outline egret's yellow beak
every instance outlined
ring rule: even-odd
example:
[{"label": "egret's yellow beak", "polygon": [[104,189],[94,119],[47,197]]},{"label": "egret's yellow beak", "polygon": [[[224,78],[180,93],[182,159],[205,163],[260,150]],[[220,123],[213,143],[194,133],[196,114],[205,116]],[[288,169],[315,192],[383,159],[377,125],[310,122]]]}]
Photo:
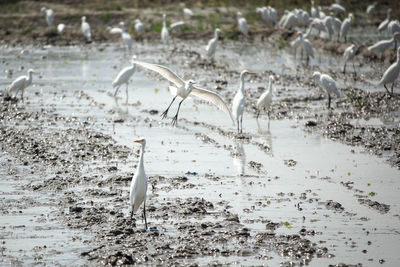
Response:
[{"label": "egret's yellow beak", "polygon": [[136,143],[141,143],[142,140],[140,139],[132,141]]}]

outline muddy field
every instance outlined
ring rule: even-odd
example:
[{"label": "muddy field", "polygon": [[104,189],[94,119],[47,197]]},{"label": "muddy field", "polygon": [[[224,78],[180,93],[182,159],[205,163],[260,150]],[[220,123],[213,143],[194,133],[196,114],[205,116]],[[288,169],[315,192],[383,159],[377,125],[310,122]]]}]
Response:
[{"label": "muddy field", "polygon": [[[388,65],[396,58],[391,50],[381,56],[372,56],[363,45],[354,61],[357,72],[342,73],[343,63],[338,56],[348,44],[314,38],[316,54],[308,66],[287,44],[296,37],[293,31],[255,28],[249,40],[243,40],[234,30],[226,31],[218,47],[215,63],[205,58],[204,48],[212,34],[207,29],[196,34],[187,29],[172,36],[172,44],[167,47],[160,45],[157,34],[136,36],[133,51],[125,51],[118,39],[99,32],[91,44],[84,44],[76,31],[63,36],[42,32],[35,20],[33,35],[22,36],[14,25],[1,45],[1,89],[31,68],[40,73],[33,76],[33,85],[26,90],[24,102],[0,93],[0,141],[1,265],[59,265],[63,266],[112,265],[202,265],[287,266],[307,264],[313,266],[395,266],[400,260],[397,249],[400,245],[400,186],[399,179],[400,157],[400,98],[397,93],[391,96],[375,85]],[[172,126],[169,118],[162,120],[160,116],[171,100],[167,82],[156,75],[138,67],[132,78],[127,97],[124,87],[114,98],[111,82],[121,69],[128,65],[133,52],[141,60],[167,65],[186,78],[192,78],[202,86],[218,92],[229,106],[238,87],[240,71],[247,68],[257,73],[246,79],[246,109],[243,123],[244,133],[239,135],[227,116],[206,102],[193,98],[183,101],[177,127]],[[138,163],[139,148],[132,140],[146,137],[145,169],[150,179],[146,204],[149,228],[145,231],[140,209],[133,222],[129,216],[129,186]],[[327,109],[327,98],[310,77],[315,70],[328,73],[337,81],[342,96],[332,102],[333,109]],[[255,103],[267,86],[270,74],[276,77],[273,107],[269,119],[263,113],[257,121]],[[108,26],[128,13],[117,10],[105,24],[99,12],[97,25]],[[353,36],[358,40],[378,38],[372,35],[359,35],[362,21]],[[25,14],[33,20],[37,14]],[[36,3],[27,2],[29,7],[36,7]]]}]

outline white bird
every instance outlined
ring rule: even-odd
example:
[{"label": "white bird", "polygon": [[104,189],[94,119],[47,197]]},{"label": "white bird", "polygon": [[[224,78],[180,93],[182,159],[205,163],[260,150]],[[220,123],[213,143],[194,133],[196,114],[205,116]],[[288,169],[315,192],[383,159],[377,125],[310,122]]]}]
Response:
[{"label": "white bird", "polygon": [[237,12],[237,20],[240,32],[247,37],[248,35],[248,27],[246,19],[244,18],[241,12]]},{"label": "white bird", "polygon": [[82,20],[81,26],[82,32],[87,42],[91,42],[91,33],[90,26],[86,21],[86,17],[84,16],[83,15]]},{"label": "white bird", "polygon": [[294,28],[297,24],[297,19],[296,15],[292,12],[288,12],[284,21],[283,22],[282,27],[290,30],[290,29]]},{"label": "white bird", "polygon": [[272,83],[274,80],[274,78],[271,74],[269,77],[269,82],[268,89],[261,95],[257,101],[257,106],[256,104],[257,109],[257,113],[256,118],[258,118],[262,110],[266,110],[268,115],[268,119],[270,119],[270,109],[272,102],[273,92],[272,87]]},{"label": "white bird", "polygon": [[330,108],[331,100],[331,94],[335,94],[338,97],[340,97],[340,93],[337,88],[335,81],[329,75],[325,74],[321,74],[321,73],[317,71],[313,73],[313,77],[318,84],[327,92],[328,96],[328,108]]},{"label": "white bird", "polygon": [[397,32],[400,32],[400,22],[397,20],[391,20],[393,21],[389,22],[388,27],[389,34],[393,35],[394,34]]},{"label": "white bird", "polygon": [[[381,79],[378,84],[378,85],[382,85],[383,84],[388,93],[391,94],[393,94],[393,90],[394,84],[396,80],[399,75],[400,69],[400,46],[397,51],[397,59],[384,73]],[[385,85],[389,83],[392,83],[391,89],[391,93],[389,91],[387,87]]]},{"label": "white bird", "polygon": [[345,13],[346,9],[342,6],[339,4],[335,3],[330,6],[330,10],[334,13],[335,16],[340,13]]},{"label": "white bird", "polygon": [[166,23],[166,14],[163,14],[163,25],[161,33],[161,38],[162,42],[164,45],[168,45],[169,38],[169,34],[168,29]]},{"label": "white bird", "polygon": [[185,3],[181,3],[182,10],[184,14],[184,16],[186,16],[190,18],[191,17],[194,15],[193,11],[185,6]]},{"label": "white bird", "polygon": [[400,33],[398,32],[396,33],[395,33],[391,39],[387,40],[383,40],[378,42],[373,45],[369,46],[367,49],[372,52],[377,54],[382,53],[386,50],[395,47],[396,50],[396,46],[397,42],[400,38]]},{"label": "white bird", "polygon": [[306,58],[308,64],[309,61],[310,56],[312,59],[314,56],[314,52],[311,44],[309,40],[305,38],[304,37],[302,33],[299,33],[299,35],[297,39],[291,43],[293,47],[294,46],[296,48],[300,46],[305,52],[306,54]]},{"label": "white bird", "polygon": [[390,7],[387,11],[387,15],[386,19],[379,24],[378,29],[379,32],[382,32],[386,30],[391,19],[391,16],[392,10]]},{"label": "white bird", "polygon": [[134,73],[135,71],[136,65],[134,62],[136,58],[136,56],[134,56],[133,55],[131,63],[132,62],[131,66],[126,67],[119,72],[119,73],[112,83],[114,89],[115,87],[116,89],[114,93],[114,96],[116,96],[118,92],[121,85],[126,84],[126,96],[128,101],[128,89],[129,81],[131,77]]},{"label": "white bird", "polygon": [[334,31],[337,34],[338,40],[340,36],[341,25],[342,23],[340,19],[335,17],[332,20],[332,27]]},{"label": "white bird", "polygon": [[171,102],[166,110],[161,114],[162,118],[166,118],[170,107],[175,100],[178,96],[182,98],[180,102],[175,117],[174,115],[172,122],[174,126],[177,123],[178,115],[182,102],[190,95],[193,95],[202,99],[210,102],[216,106],[221,110],[228,114],[232,121],[234,122],[230,111],[226,104],[221,97],[217,94],[211,91],[195,86],[195,82],[192,80],[185,81],[170,69],[164,66],[160,65],[142,62],[138,61],[134,61],[134,63],[145,68],[153,71],[158,73],[166,79],[173,83],[175,86],[169,86],[170,91],[174,96]]},{"label": "white bird", "polygon": [[325,24],[325,29],[328,34],[328,38],[331,39],[332,39],[333,31],[334,33],[333,24],[333,17],[330,16],[326,16],[323,20],[324,26]]},{"label": "white bird", "polygon": [[366,13],[369,14],[374,10],[377,4],[377,2],[375,2],[367,6]]},{"label": "white bird", "polygon": [[315,1],[311,0],[311,11],[310,9],[311,17],[313,18],[317,18],[321,17],[319,16],[319,12],[317,8],[315,8],[314,3],[314,2]]},{"label": "white bird", "polygon": [[[353,44],[351,45],[345,49],[343,56],[344,62],[344,67],[343,72],[345,75],[346,71],[346,66],[348,61],[354,58],[356,51],[357,50],[355,45]],[[356,71],[355,66],[353,61],[354,76],[355,74],[356,76]]]},{"label": "white bird", "polygon": [[108,30],[110,34],[122,34],[122,28],[118,27],[114,27],[110,28],[112,27],[107,27],[107,31]]},{"label": "white bird", "polygon": [[246,74],[256,74],[247,70],[243,70],[240,75],[240,79],[241,81],[240,86],[233,100],[232,105],[232,111],[233,117],[236,123],[238,131],[238,133],[242,133],[242,126],[243,114],[245,107],[245,102],[244,83],[244,79]]},{"label": "white bird", "polygon": [[145,228],[147,231],[147,223],[146,212],[145,207],[148,184],[148,178],[145,172],[144,165],[144,158],[143,160],[144,155],[146,142],[145,139],[134,140],[134,142],[141,144],[141,150],[139,159],[139,163],[136,171],[132,179],[130,189],[131,220],[133,220],[133,216],[142,204],[143,202],[143,217],[145,221]]},{"label": "white bird", "polygon": [[[25,88],[27,88],[32,82],[32,74],[35,73],[36,73],[33,69],[29,69],[27,73],[29,74],[26,76],[21,76],[19,77],[10,84],[5,90],[7,95],[11,97],[17,97],[18,94],[21,90],[21,98],[23,101],[23,96]],[[13,91],[16,91],[14,96],[12,96]]]},{"label": "white bird", "polygon": [[53,23],[54,19],[54,13],[52,9],[47,9],[46,7],[42,7],[41,9],[41,13],[45,13],[46,23],[47,21],[48,27],[51,27]]},{"label": "white bird", "polygon": [[120,22],[121,30],[122,28],[121,37],[122,39],[124,44],[128,50],[131,50],[133,42],[131,37],[130,34],[125,31],[125,27],[124,22]]},{"label": "white bird", "polygon": [[144,26],[142,22],[138,19],[136,19],[135,22],[134,26],[136,31],[140,33],[143,33],[144,31]]},{"label": "white bird", "polygon": [[353,14],[351,13],[349,13],[348,17],[344,20],[341,26],[340,33],[340,38],[344,38],[345,42],[347,42],[347,35],[350,28],[350,26],[352,22],[353,18]]},{"label": "white bird", "polygon": [[215,31],[214,38],[211,39],[208,44],[206,48],[207,54],[208,57],[212,59],[214,58],[215,53],[218,41],[218,37],[219,37],[220,30],[217,28]]},{"label": "white bird", "polygon": [[65,28],[65,24],[58,24],[57,29],[58,32],[61,33],[63,32]]}]

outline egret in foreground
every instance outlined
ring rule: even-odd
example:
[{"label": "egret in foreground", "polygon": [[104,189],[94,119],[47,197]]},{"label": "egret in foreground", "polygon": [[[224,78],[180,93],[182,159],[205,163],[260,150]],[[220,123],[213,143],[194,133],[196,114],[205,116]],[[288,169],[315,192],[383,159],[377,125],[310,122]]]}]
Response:
[{"label": "egret in foreground", "polygon": [[[397,60],[386,70],[378,84],[378,85],[382,85],[383,84],[385,88],[388,93],[393,95],[393,92],[394,84],[399,75],[400,69],[400,46],[397,51]],[[392,83],[391,90],[391,94],[390,92],[386,86],[387,83]]]},{"label": "egret in foreground", "polygon": [[145,228],[147,231],[147,221],[145,208],[145,204],[147,192],[148,182],[148,178],[145,172],[144,165],[144,159],[143,159],[145,148],[146,143],[145,139],[134,140],[134,142],[141,144],[141,148],[138,167],[132,179],[130,189],[130,195],[131,214],[130,216],[133,221],[133,216],[141,205],[143,202],[143,216],[145,223]]},{"label": "egret in foreground", "polygon": [[45,13],[46,23],[47,21],[48,27],[51,27],[53,23],[54,19],[54,13],[52,9],[47,9],[46,7],[42,7],[41,9],[41,13]]},{"label": "egret in foreground", "polygon": [[91,33],[90,26],[86,21],[86,17],[84,16],[83,15],[82,20],[81,26],[82,32],[87,42],[91,42]]},{"label": "egret in foreground", "polygon": [[208,44],[206,48],[207,54],[208,57],[212,59],[214,58],[215,53],[219,36],[220,30],[217,28],[215,31],[215,33],[214,38],[211,39]]},{"label": "egret in foreground", "polygon": [[171,102],[168,107],[161,115],[163,119],[167,116],[169,109],[174,101],[178,96],[182,98],[180,102],[175,116],[173,117],[172,124],[176,125],[181,104],[189,95],[193,95],[202,99],[210,102],[229,115],[233,122],[232,115],[223,99],[217,94],[211,91],[195,86],[195,82],[192,80],[184,80],[171,70],[165,66],[154,64],[137,61],[134,61],[134,63],[145,68],[153,71],[158,73],[166,79],[173,83],[175,85],[169,87],[170,91],[174,96]]},{"label": "egret in foreground", "polygon": [[335,94],[338,98],[340,97],[340,93],[337,88],[335,81],[329,75],[325,74],[321,74],[321,73],[317,71],[313,73],[313,77],[318,84],[327,92],[328,96],[328,108],[330,108],[331,100],[331,94]]},{"label": "egret in foreground", "polygon": [[261,110],[266,110],[268,115],[268,119],[270,119],[270,106],[271,108],[273,94],[272,89],[272,83],[274,80],[274,78],[271,74],[269,77],[269,83],[268,88],[259,98],[257,102],[257,113],[256,118],[258,118],[260,114]]},{"label": "egret in foreground", "polygon": [[136,58],[136,56],[133,56],[132,58],[132,62],[131,66],[126,67],[120,71],[116,78],[114,80],[112,84],[114,89],[115,87],[116,89],[114,93],[114,96],[116,96],[121,85],[126,84],[126,92],[127,102],[128,100],[128,89],[129,81],[131,77],[135,71],[136,66],[134,62]]},{"label": "egret in foreground", "polygon": [[236,123],[238,131],[238,133],[242,133],[242,124],[243,116],[245,105],[244,81],[245,75],[248,74],[255,74],[254,72],[250,72],[247,70],[243,70],[240,75],[240,79],[241,81],[240,86],[233,100],[232,105],[232,113]]},{"label": "egret in foreground", "polygon": [[[6,92],[8,96],[13,97],[18,97],[17,96],[20,91],[21,93],[21,100],[23,100],[23,96],[25,88],[27,88],[32,82],[32,74],[35,73],[36,73],[33,69],[29,69],[27,73],[29,74],[26,76],[21,76],[19,77],[15,80],[6,88]],[[14,92],[15,90],[15,92],[14,96],[12,96],[13,91]]]}]

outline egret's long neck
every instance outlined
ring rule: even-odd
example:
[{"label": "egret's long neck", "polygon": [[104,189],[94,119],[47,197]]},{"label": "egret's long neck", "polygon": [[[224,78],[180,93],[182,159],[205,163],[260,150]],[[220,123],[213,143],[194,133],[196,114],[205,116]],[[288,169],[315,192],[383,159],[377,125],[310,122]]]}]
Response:
[{"label": "egret's long neck", "polygon": [[218,40],[219,36],[217,30],[215,33],[215,39]]},{"label": "egret's long neck", "polygon": [[139,161],[139,169],[143,170],[144,168],[144,158],[143,160],[144,156],[144,150],[145,148],[143,144],[141,147],[141,149]]},{"label": "egret's long neck", "polygon": [[244,75],[241,75],[241,81],[239,89],[244,96]]},{"label": "egret's long neck", "polygon": [[28,82],[31,83],[32,81],[32,74],[30,71],[28,77]]},{"label": "egret's long neck", "polygon": [[272,93],[272,79],[269,79],[268,91]]},{"label": "egret's long neck", "polygon": [[166,19],[167,18],[163,17],[163,27],[166,28]]}]

